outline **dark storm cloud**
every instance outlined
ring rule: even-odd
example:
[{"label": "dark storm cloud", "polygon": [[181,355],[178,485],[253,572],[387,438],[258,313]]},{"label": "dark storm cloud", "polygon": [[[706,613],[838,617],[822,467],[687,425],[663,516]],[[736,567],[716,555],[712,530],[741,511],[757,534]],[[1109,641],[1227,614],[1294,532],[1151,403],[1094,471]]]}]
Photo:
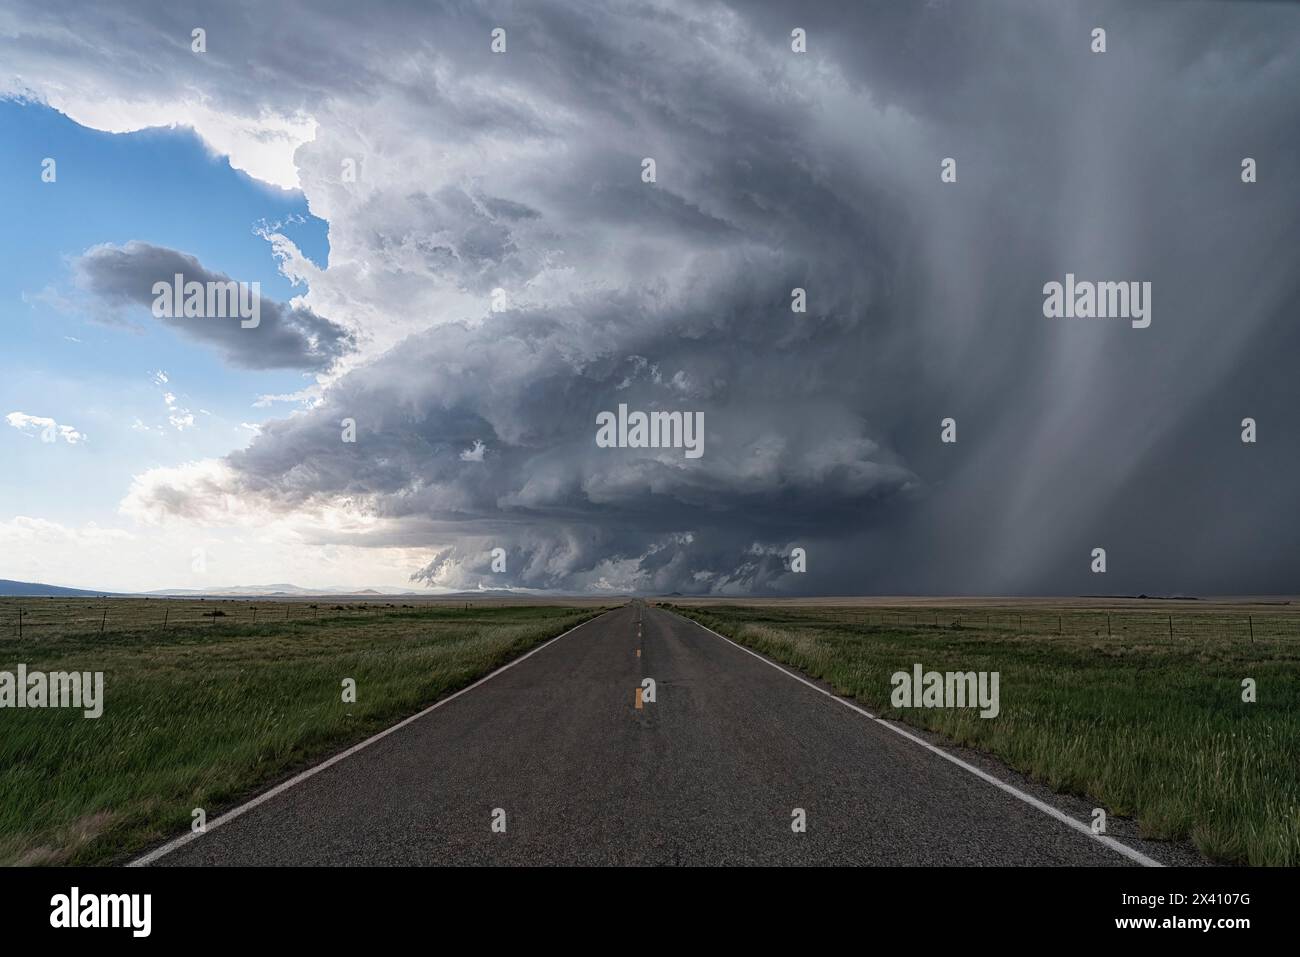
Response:
[{"label": "dark storm cloud", "polygon": [[[316,409],[269,425],[248,449],[229,456],[240,493],[286,511],[342,499],[392,521],[368,543],[429,547],[421,581],[457,587],[480,583],[578,590],[993,593],[1295,592],[1300,555],[1294,484],[1300,453],[1290,421],[1297,404],[1294,252],[1300,245],[1300,190],[1291,171],[1300,148],[1300,9],[1281,4],[899,2],[888,3],[418,5],[380,17],[341,6],[266,11],[299,42],[215,48],[220,80],[181,74],[225,101],[319,109],[320,130],[296,155],[307,193],[331,222],[331,268],[371,316],[408,315],[407,339],[330,384]],[[1153,283],[1153,325],[1043,318],[1042,285],[1065,276]],[[706,454],[596,448],[594,416],[625,401],[631,408],[703,411]],[[507,311],[425,319],[405,304],[422,288],[482,294],[501,286],[513,296]],[[340,157],[363,153],[369,175],[361,200],[333,185]],[[274,84],[243,84],[231,49],[274,76]],[[494,57],[485,38],[493,26],[507,26],[511,52]],[[1092,547],[1109,549],[1105,579],[1087,571]],[[1260,421],[1259,445],[1238,441],[1242,417]],[[808,549],[808,573],[787,570],[792,546]],[[1241,157],[1259,160],[1259,183],[1240,182]],[[808,54],[790,53],[791,28],[808,30]],[[957,158],[958,183],[939,182],[941,158]],[[939,421],[957,419],[958,443],[941,445]],[[808,290],[808,313],[790,313],[794,286]],[[1090,53],[1090,30],[1107,29],[1108,52]],[[639,182],[645,156],[657,159],[658,183]],[[491,548],[506,548],[507,573],[490,572]],[[356,419],[358,442],[340,442],[342,419]],[[223,11],[222,30],[247,32]]]},{"label": "dark storm cloud", "polygon": [[[259,296],[257,321],[236,316],[170,316],[156,319],[174,330],[217,349],[230,365],[251,369],[279,369],[324,370],[353,348],[353,335],[340,326],[308,310]],[[230,277],[205,269],[193,256],[134,240],[119,247],[108,245],[93,247],[75,261],[80,286],[109,306],[136,305],[152,309],[156,299],[155,283],[175,284],[176,275],[184,276],[184,283],[230,283]]]},{"label": "dark storm cloud", "polygon": [[[287,511],[324,496],[370,496],[377,516],[399,520],[400,532],[374,544],[404,544],[422,524],[437,538],[433,523],[457,519],[469,545],[448,548],[429,568],[486,551],[481,536],[491,529],[492,543],[518,552],[525,541],[534,560],[509,563],[512,584],[569,589],[606,561],[643,561],[649,577],[666,542],[684,554],[709,555],[707,564],[677,562],[671,569],[684,577],[737,578],[747,550],[759,539],[837,529],[846,507],[869,513],[883,500],[906,494],[914,478],[865,436],[862,422],[826,400],[822,425],[812,429],[771,395],[772,387],[748,380],[748,352],[719,353],[702,372],[693,363],[705,340],[694,338],[660,354],[686,376],[674,385],[645,361],[571,353],[583,327],[640,317],[650,331],[669,321],[690,329],[688,318],[658,316],[644,306],[593,302],[576,307],[585,322],[567,325],[559,318],[527,312],[505,314],[479,326],[445,325],[427,331],[338,381],[313,411],[271,425],[244,451],[230,456],[243,493]],[[596,414],[621,402],[640,409],[705,408],[705,456],[693,462],[680,449],[636,450],[595,448]],[[340,427],[346,418],[356,420],[357,442],[344,444]],[[464,456],[478,441],[485,446],[480,462]]]}]

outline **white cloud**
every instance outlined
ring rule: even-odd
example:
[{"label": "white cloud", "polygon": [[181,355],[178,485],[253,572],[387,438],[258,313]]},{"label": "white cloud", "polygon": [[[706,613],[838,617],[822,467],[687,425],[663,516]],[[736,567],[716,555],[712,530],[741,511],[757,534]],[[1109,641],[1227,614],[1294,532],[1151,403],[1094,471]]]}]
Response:
[{"label": "white cloud", "polygon": [[293,157],[296,149],[315,138],[317,122],[302,112],[285,114],[263,109],[256,115],[228,113],[197,100],[96,99],[92,89],[82,88],[77,90],[53,91],[46,97],[48,104],[82,125],[110,133],[127,133],[158,126],[183,127],[193,129],[215,155],[227,157],[232,167],[268,184],[285,189],[297,189],[300,184]]},{"label": "white cloud", "polygon": [[53,443],[60,439],[69,444],[76,444],[86,440],[86,436],[74,427],[57,423],[53,418],[34,416],[18,411],[6,414],[6,420],[10,426],[30,435],[38,435],[44,442]]},{"label": "white cloud", "polygon": [[[0,578],[112,591],[142,591],[171,587],[195,588],[288,582],[317,586],[408,586],[408,577],[428,558],[425,549],[381,548],[315,540],[285,528],[218,528],[179,523],[161,527],[102,527],[94,523],[66,525],[34,517],[20,516],[0,523]],[[199,570],[193,564],[194,549],[202,547],[205,561]]]},{"label": "white cloud", "polygon": [[268,407],[275,403],[299,403],[308,408],[318,404],[322,393],[322,388],[317,384],[292,393],[274,394],[268,394],[260,395],[257,400],[253,403],[253,407],[260,408]]},{"label": "white cloud", "polygon": [[134,536],[129,531],[115,528],[103,528],[92,522],[77,528],[35,517],[17,516],[12,520],[0,523],[0,546],[7,548],[24,548],[44,544],[65,544],[77,547],[94,547],[132,540]]},{"label": "white cloud", "polygon": [[242,525],[257,525],[270,517],[235,493],[238,486],[232,470],[223,460],[207,459],[172,467],[156,468],[134,476],[129,491],[119,506],[119,513],[144,524],[159,525],[172,521],[219,526]]},{"label": "white cloud", "polygon": [[[161,396],[168,411],[167,421],[174,430],[181,431],[195,427],[195,418],[190,409],[179,406],[176,394],[170,391],[164,390]],[[170,382],[168,374],[160,370],[152,373],[152,381],[159,386]],[[152,431],[149,427],[144,425],[137,419],[133,428],[139,431]]]}]

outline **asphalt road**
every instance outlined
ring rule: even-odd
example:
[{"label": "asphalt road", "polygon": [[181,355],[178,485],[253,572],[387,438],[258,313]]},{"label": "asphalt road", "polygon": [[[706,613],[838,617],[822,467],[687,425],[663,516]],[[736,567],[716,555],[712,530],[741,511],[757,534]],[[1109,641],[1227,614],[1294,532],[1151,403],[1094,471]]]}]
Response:
[{"label": "asphalt road", "polygon": [[[587,623],[490,680],[153,861],[155,865],[273,865],[614,864],[1133,865],[1134,861],[865,716],[856,713],[723,639],[669,612],[633,603]],[[655,680],[655,700],[636,708],[636,690],[647,675]],[[792,831],[793,809],[806,811],[806,833]],[[505,832],[492,830],[494,808],[504,810]]]}]

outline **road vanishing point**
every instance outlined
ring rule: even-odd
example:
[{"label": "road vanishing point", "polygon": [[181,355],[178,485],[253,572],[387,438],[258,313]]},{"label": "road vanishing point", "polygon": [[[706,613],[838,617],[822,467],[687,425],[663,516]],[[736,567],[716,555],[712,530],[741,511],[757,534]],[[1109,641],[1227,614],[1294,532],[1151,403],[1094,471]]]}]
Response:
[{"label": "road vanishing point", "polygon": [[[448,698],[208,822],[206,833],[183,835],[132,862],[153,865],[1150,865],[1159,863],[1128,843],[1092,834],[1086,822],[895,724],[885,722],[805,679],[677,614],[636,601],[585,622]],[[654,679],[654,699],[636,707],[646,677]],[[792,829],[797,809],[803,809],[806,831]]]}]

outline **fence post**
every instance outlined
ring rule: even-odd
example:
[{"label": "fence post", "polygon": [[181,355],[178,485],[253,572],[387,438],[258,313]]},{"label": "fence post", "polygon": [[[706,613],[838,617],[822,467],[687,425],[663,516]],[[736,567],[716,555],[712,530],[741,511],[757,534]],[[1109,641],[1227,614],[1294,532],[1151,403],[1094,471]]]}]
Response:
[{"label": "fence post", "polygon": [[103,634],[106,621],[106,609],[105,607],[101,620],[101,625],[100,634]]},{"label": "fence post", "polygon": [[1062,616],[1058,615],[1058,636],[1062,635],[1063,631]]},{"label": "fence post", "polygon": [[18,636],[21,640],[23,631],[23,610],[20,606],[18,610]]},{"label": "fence post", "polygon": [[167,626],[169,612],[169,608],[165,607],[164,621],[163,625],[163,629],[166,630]]},{"label": "fence post", "polygon": [[255,624],[256,622],[257,610],[257,606],[255,605],[253,606],[252,623]]},{"label": "fence post", "polygon": [[1107,629],[1108,637],[1112,637],[1111,622],[1111,616],[1109,612],[1107,614]]},{"label": "fence post", "polygon": [[1254,643],[1253,626],[1253,616],[1248,616],[1248,620],[1250,631],[1250,639],[1252,644]]},{"label": "fence post", "polygon": [[1169,615],[1168,621],[1169,629],[1169,635],[1172,640],[1173,638],[1172,619],[1172,615]]}]

